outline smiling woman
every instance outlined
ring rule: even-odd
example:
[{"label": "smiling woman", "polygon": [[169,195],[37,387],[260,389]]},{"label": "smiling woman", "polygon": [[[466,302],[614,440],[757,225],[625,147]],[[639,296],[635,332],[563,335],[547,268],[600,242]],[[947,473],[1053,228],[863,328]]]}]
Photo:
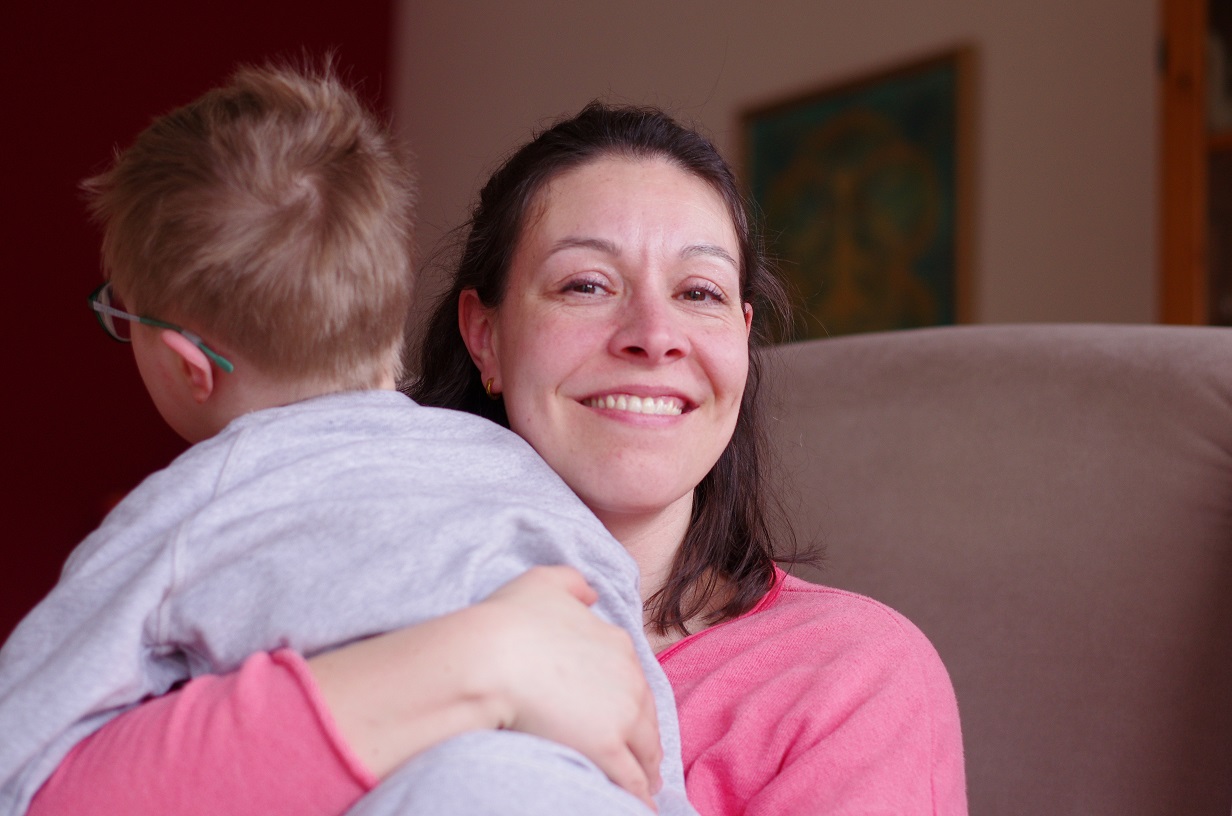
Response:
[{"label": "smiling woman", "polygon": [[421,376],[409,391],[417,401],[485,415],[522,435],[633,555],[641,571],[647,633],[673,686],[679,711],[688,797],[702,814],[967,813],[961,739],[952,686],[935,650],[910,622],[871,599],[803,583],[775,566],[760,424],[758,360],[751,347],[767,340],[766,318],[781,313],[782,289],[768,267],[730,170],[707,140],[655,109],[592,105],[551,127],[512,155],[481,191],[451,288],[439,302],[421,350]]},{"label": "smiling woman", "polygon": [[[708,140],[651,108],[609,108],[594,102],[576,116],[546,131],[514,153],[481,190],[451,288],[442,297],[426,331],[420,358],[420,377],[409,392],[418,402],[467,410],[510,427],[509,406],[519,406],[531,396],[511,392],[509,381],[501,384],[505,398],[493,401],[483,386],[496,387],[496,369],[482,378],[458,330],[460,316],[469,342],[473,297],[489,315],[489,322],[509,324],[522,309],[516,302],[505,315],[505,297],[520,301],[527,297],[510,281],[514,271],[544,260],[569,262],[572,250],[587,251],[607,265],[596,268],[563,266],[554,281],[563,290],[570,279],[598,302],[630,303],[619,308],[627,326],[605,338],[602,349],[623,348],[624,372],[634,369],[629,353],[644,354],[637,377],[665,378],[678,390],[696,379],[718,355],[736,353],[736,372],[698,417],[713,416],[720,401],[732,395],[739,401],[733,424],[716,439],[694,435],[687,445],[712,445],[718,457],[697,481],[672,497],[674,505],[620,518],[624,543],[640,562],[647,599],[648,631],[662,642],[690,631],[689,623],[714,623],[749,611],[775,579],[770,511],[776,505],[763,488],[765,473],[759,398],[760,370],[749,346],[767,342],[774,326],[789,314],[782,286],[765,262],[759,236],[731,170]],[[688,342],[718,334],[695,352],[688,344],[670,348],[662,359],[648,364],[647,340],[630,336],[651,300],[650,320],[670,303],[712,326],[689,331]],[[679,288],[648,299],[655,264],[662,265],[671,258],[677,275],[691,268],[711,275],[675,281]],[[605,329],[578,319],[574,335],[561,336],[551,354],[568,355],[573,344],[598,352],[592,335]],[[605,294],[603,271],[620,271],[634,297]],[[655,480],[663,480],[668,465],[661,456],[650,465]],[[608,463],[634,458],[637,445],[606,458]],[[635,384],[619,381],[590,384],[600,389]],[[685,415],[689,393],[673,393]],[[555,467],[585,469],[585,464],[548,461]],[[600,391],[569,395],[578,398],[609,396]],[[597,451],[582,446],[574,454],[594,456]],[[535,333],[540,327],[524,326],[520,331]],[[780,540],[780,553],[793,549]],[[513,365],[506,348],[504,365]],[[640,215],[652,207],[654,218]]]}]

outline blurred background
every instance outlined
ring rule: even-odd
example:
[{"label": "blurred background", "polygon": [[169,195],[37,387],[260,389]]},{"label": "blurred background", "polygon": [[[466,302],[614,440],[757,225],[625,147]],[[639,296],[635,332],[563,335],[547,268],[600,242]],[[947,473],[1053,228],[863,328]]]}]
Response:
[{"label": "blurred background", "polygon": [[[372,103],[390,114],[416,156],[422,199],[417,254],[428,258],[443,235],[462,221],[477,187],[503,156],[543,126],[594,98],[661,105],[707,132],[735,165],[741,166],[740,116],[750,109],[958,47],[974,53],[970,155],[970,320],[976,322],[1153,322],[1159,319],[1159,0],[772,0],[673,0],[480,2],[476,0],[218,0],[203,4],[114,1],[96,4],[20,4],[7,10],[3,49],[5,198],[0,257],[17,294],[8,308],[4,375],[5,529],[0,535],[0,637],[50,588],[66,555],[101,519],[114,500],[185,447],[158,417],[145,394],[128,351],[103,336],[85,303],[100,278],[97,229],[89,222],[76,186],[157,116],[224,80],[237,63],[337,49],[338,61]],[[425,262],[421,303],[437,290],[437,277]]]}]

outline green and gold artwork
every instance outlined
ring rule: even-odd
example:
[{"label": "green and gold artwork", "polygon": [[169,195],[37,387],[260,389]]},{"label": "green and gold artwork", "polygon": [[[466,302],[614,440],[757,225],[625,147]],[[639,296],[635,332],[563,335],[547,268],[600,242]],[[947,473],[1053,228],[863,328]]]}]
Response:
[{"label": "green and gold artwork", "polygon": [[949,324],[961,321],[965,227],[960,218],[964,138],[961,105],[965,53],[959,52],[872,78],[751,112],[745,116],[746,164],[750,192],[764,214],[768,246],[798,297],[801,310],[794,339]]}]

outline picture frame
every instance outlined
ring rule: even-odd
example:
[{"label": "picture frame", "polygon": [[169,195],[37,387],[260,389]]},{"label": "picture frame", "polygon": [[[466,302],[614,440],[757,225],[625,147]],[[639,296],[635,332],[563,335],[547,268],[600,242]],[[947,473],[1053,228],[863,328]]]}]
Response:
[{"label": "picture frame", "polygon": [[973,50],[962,47],[839,83],[750,108],[741,114],[745,179],[754,204],[763,217],[767,244],[798,304],[790,340],[970,322],[971,293],[972,117]]}]

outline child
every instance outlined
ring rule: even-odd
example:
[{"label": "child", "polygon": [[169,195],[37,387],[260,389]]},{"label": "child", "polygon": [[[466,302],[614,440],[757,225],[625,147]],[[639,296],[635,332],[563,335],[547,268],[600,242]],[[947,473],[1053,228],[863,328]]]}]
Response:
[{"label": "child", "polygon": [[[163,418],[194,447],[137,487],[73,553],[56,588],[20,625],[0,654],[0,813],[18,815],[71,748],[114,716],[195,676],[233,671],[251,654],[289,647],[306,656],[475,604],[535,564],[568,564],[580,570],[599,596],[596,611],[631,634],[656,699],[665,751],[660,812],[687,813],[671,691],[644,638],[636,565],[522,439],[471,415],[419,407],[394,390],[410,298],[409,238],[414,188],[389,135],[326,68],[318,76],[277,68],[240,70],[230,83],[155,121],[106,173],[85,183],[105,232],[102,255],[111,278],[90,299],[102,325],[116,339],[130,339],[143,381]],[[484,790],[480,765],[465,770],[493,811],[531,812],[551,799],[556,780],[580,774],[590,811],[644,812],[634,796],[612,796],[612,785],[592,766],[562,757],[559,745],[536,754],[523,740],[514,746],[533,767],[514,789]],[[400,812],[396,773],[363,799],[364,813]],[[470,742],[497,741],[474,755],[499,752],[508,733],[486,731],[466,736]],[[435,804],[419,790],[414,810],[450,810],[449,790]]]}]

